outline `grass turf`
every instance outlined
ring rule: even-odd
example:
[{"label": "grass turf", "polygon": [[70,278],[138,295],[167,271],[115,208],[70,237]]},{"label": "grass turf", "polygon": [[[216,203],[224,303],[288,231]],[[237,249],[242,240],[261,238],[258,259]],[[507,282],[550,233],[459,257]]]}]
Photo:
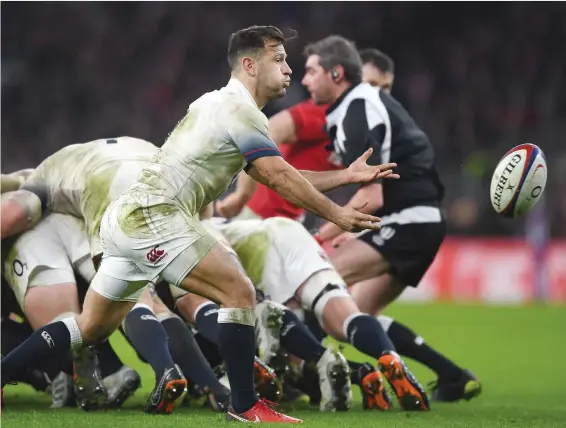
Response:
[{"label": "grass turf", "polygon": [[[306,406],[298,406],[290,414],[304,419],[305,425],[315,428],[340,427],[371,427],[406,428],[415,427],[432,428],[455,427],[515,428],[566,427],[566,369],[563,359],[566,354],[566,311],[564,307],[497,307],[450,305],[418,305],[396,304],[387,313],[412,328],[432,345],[446,354],[459,364],[472,370],[482,380],[484,390],[481,396],[471,401],[454,404],[433,404],[432,411],[426,414],[401,412],[398,408],[388,413],[362,411],[359,390],[355,387],[355,406],[349,413],[323,414]],[[213,427],[226,425],[224,417],[206,410],[177,407],[173,415],[167,416],[144,415],[141,411],[146,398],[154,383],[150,367],[138,361],[119,334],[111,338],[124,362],[138,370],[142,377],[142,388],[118,411],[86,413],[76,409],[49,410],[50,397],[36,392],[26,385],[7,386],[5,390],[5,406],[2,410],[2,426],[7,428],[56,427],[75,427],[91,423],[98,428],[107,427],[126,427],[154,428],[176,426],[188,426]],[[409,365],[423,384],[435,379],[434,375],[420,364],[409,361]],[[349,347],[344,351],[348,357],[360,361],[372,361]]]}]

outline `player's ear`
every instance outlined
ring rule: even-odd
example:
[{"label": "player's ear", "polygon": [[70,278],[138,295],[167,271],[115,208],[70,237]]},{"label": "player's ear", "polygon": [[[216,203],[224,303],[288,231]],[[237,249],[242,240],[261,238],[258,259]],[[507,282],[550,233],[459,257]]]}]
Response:
[{"label": "player's ear", "polygon": [[341,65],[337,65],[330,70],[331,76],[333,80],[335,83],[339,83],[343,80],[344,76],[344,69]]},{"label": "player's ear", "polygon": [[244,71],[248,74],[255,77],[255,76],[257,72],[257,64],[255,58],[254,58],[250,56],[243,56],[241,59],[241,64],[243,68]]}]

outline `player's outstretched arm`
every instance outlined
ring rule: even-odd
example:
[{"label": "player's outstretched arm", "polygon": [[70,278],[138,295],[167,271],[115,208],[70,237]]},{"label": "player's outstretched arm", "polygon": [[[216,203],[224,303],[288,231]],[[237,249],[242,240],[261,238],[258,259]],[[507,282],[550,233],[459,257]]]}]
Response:
[{"label": "player's outstretched arm", "polygon": [[345,170],[317,172],[307,171],[299,171],[319,192],[326,192],[350,184],[369,183],[379,179],[387,178],[390,179],[398,179],[400,175],[393,173],[393,169],[398,165],[394,163],[388,163],[374,166],[366,164],[373,151],[372,147],[367,150]]},{"label": "player's outstretched arm", "polygon": [[295,205],[308,210],[334,223],[344,230],[351,231],[366,229],[379,229],[379,218],[371,215],[362,213],[350,206],[340,207],[315,189],[314,186],[280,156],[266,156],[254,160],[248,172],[253,178],[265,184],[280,194]]}]

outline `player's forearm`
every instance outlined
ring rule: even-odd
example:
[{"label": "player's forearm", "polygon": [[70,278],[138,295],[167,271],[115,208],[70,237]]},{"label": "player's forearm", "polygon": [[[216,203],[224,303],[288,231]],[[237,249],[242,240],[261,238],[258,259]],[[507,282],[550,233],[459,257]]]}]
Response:
[{"label": "player's forearm", "polygon": [[300,174],[310,182],[312,186],[320,192],[326,192],[346,185],[351,184],[346,170],[330,171],[316,172],[312,171],[300,170]]},{"label": "player's forearm", "polygon": [[[357,208],[361,212],[369,214],[374,213],[383,206],[382,189],[382,185],[377,183],[373,183],[362,187],[361,187],[351,198],[347,205]],[[318,232],[318,236],[321,241],[328,241],[333,239],[340,235],[343,231],[333,223],[328,222],[321,226]]]},{"label": "player's forearm", "polygon": [[378,183],[370,183],[372,184],[365,185],[359,188],[357,192],[351,198],[347,205],[354,207],[361,207],[358,211],[369,214],[374,213],[383,206],[383,200],[382,185]]},{"label": "player's forearm", "polygon": [[293,204],[299,207],[310,211],[332,222],[335,211],[340,207],[323,195],[307,180],[297,171],[290,168],[277,171],[275,171],[267,177],[267,185]]},{"label": "player's forearm", "polygon": [[239,175],[237,180],[236,185],[235,193],[239,195],[239,197],[243,200],[244,204],[250,200],[254,193],[257,187],[257,182],[251,177],[246,173],[242,171]]}]

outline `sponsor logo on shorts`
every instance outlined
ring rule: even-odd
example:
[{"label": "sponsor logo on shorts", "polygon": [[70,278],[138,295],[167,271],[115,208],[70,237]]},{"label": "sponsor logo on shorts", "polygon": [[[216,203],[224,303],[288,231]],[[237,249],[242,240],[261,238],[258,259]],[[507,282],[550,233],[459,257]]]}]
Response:
[{"label": "sponsor logo on shorts", "polygon": [[46,341],[49,347],[52,348],[56,345],[55,344],[52,338],[48,332],[47,331],[43,331],[41,334],[42,338]]},{"label": "sponsor logo on shorts", "polygon": [[290,330],[296,326],[296,324],[295,322],[291,322],[287,324],[286,324],[282,330],[281,331],[280,335],[282,336],[286,336],[289,332]]},{"label": "sponsor logo on shorts", "polygon": [[385,242],[386,241],[390,239],[394,236],[396,232],[394,228],[388,227],[383,227],[380,232],[379,235],[375,234],[372,239],[376,246],[383,246]]},{"label": "sponsor logo on shorts", "polygon": [[165,250],[160,250],[158,245],[157,245],[151,249],[147,254],[146,257],[150,263],[156,264],[157,263],[167,256],[167,254]]},{"label": "sponsor logo on shorts", "polygon": [[143,315],[139,318],[142,320],[147,320],[158,321],[156,317],[153,315]]}]

